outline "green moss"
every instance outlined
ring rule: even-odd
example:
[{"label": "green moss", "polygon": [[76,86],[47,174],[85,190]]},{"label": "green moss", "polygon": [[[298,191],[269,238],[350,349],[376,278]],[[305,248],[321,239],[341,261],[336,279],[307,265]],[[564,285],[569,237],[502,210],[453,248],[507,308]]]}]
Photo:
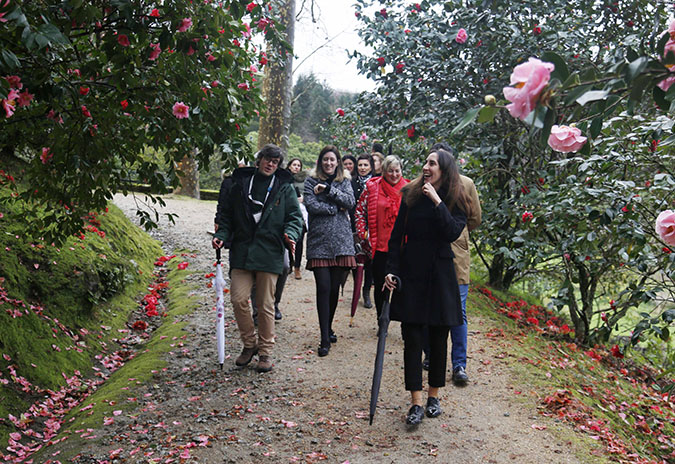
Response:
[{"label": "green moss", "polygon": [[[189,295],[194,289],[185,284],[185,277],[191,273],[186,270],[178,270],[172,267],[167,274],[169,285],[166,299],[168,316],[163,321],[162,325],[153,332],[151,339],[139,354],[119,369],[84,403],[70,413],[65,419],[67,426],[62,433],[70,434],[70,438],[65,443],[60,458],[66,461],[80,450],[85,440],[74,433],[76,430],[89,428],[96,429],[101,427],[105,417],[112,417],[113,410],[132,411],[137,403],[129,402],[126,398],[136,396],[141,385],[150,385],[155,377],[155,372],[161,371],[167,364],[164,355],[174,349],[171,345],[186,333],[183,329],[187,322],[172,323],[179,316],[191,313],[197,308],[194,300]],[[92,408],[84,412],[80,410],[91,404]],[[35,456],[39,460],[40,454]]]},{"label": "green moss", "polygon": [[[0,353],[10,356],[11,362],[0,357],[0,371],[4,378],[8,378],[8,365],[14,365],[18,374],[39,388],[59,389],[64,383],[63,373],[71,377],[76,369],[86,375],[91,371],[93,355],[101,350],[100,343],[109,342],[126,323],[129,312],[137,307],[136,298],[151,280],[154,260],[163,253],[160,246],[131,223],[118,208],[111,205],[108,212],[91,218],[89,225],[96,228],[86,232],[84,239],[72,237],[60,248],[39,240],[29,241],[29,225],[18,219],[22,210],[21,202],[3,204],[2,233],[0,237],[0,249],[3,253],[0,262],[0,285],[10,300],[21,300],[20,304],[5,303],[0,314]],[[34,400],[11,385],[0,385],[0,416],[5,418],[9,414],[20,415]],[[5,445],[9,431],[9,425],[0,426],[0,447]],[[104,231],[105,237],[98,236],[96,230]],[[110,329],[101,331],[103,324]]]}]

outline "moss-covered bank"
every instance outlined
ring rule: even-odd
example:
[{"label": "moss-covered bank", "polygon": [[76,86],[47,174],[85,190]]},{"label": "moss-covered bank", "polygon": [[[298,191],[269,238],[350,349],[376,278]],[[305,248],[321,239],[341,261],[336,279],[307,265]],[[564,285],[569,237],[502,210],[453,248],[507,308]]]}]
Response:
[{"label": "moss-covered bank", "polygon": [[[37,234],[21,219],[22,203],[17,200],[0,202],[0,355],[0,401],[0,444],[3,448],[13,427],[6,419],[9,414],[17,416],[38,399],[42,389],[56,389],[65,384],[63,375],[72,376],[78,369],[85,377],[92,372],[92,357],[125,325],[129,312],[137,307],[136,297],[142,292],[152,278],[153,263],[162,253],[161,247],[127,219],[119,209],[113,206],[100,214],[92,213],[84,219],[85,231],[77,237],[70,237],[61,247],[33,238]],[[23,387],[13,380],[22,376],[25,380]],[[0,189],[9,190],[12,186],[5,182]]]}]

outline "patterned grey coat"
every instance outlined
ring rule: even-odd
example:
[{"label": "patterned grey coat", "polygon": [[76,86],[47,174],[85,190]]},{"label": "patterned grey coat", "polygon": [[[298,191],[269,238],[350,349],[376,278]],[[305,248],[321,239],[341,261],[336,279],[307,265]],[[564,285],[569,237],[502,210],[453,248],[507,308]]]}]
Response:
[{"label": "patterned grey coat", "polygon": [[350,179],[346,178],[339,182],[333,181],[328,192],[322,192],[318,195],[314,193],[314,187],[322,180],[310,175],[306,180],[304,186],[304,203],[309,216],[309,221],[307,237],[307,249],[306,256],[307,260],[314,259],[332,259],[338,256],[353,256],[355,252],[349,216],[349,210],[354,207],[355,202]]}]

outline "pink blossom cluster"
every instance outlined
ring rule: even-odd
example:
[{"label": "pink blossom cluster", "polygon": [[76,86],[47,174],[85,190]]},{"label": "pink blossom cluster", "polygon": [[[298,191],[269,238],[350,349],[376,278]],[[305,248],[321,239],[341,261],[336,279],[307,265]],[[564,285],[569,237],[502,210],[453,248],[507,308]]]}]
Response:
[{"label": "pink blossom cluster", "polygon": [[582,136],[579,128],[563,125],[553,125],[548,140],[548,145],[555,150],[564,153],[576,152],[581,149],[587,140],[587,137]]},{"label": "pink blossom cluster", "polygon": [[663,210],[658,216],[655,222],[655,230],[663,242],[670,246],[675,246],[675,211],[671,210]]},{"label": "pink blossom cluster", "polygon": [[24,87],[19,76],[13,75],[11,76],[5,76],[4,78],[9,84],[10,88],[7,97],[4,99],[0,100],[0,105],[4,109],[6,118],[10,118],[14,113],[18,107],[25,107],[29,106],[35,95],[29,93],[27,89],[22,92],[18,92]]},{"label": "pink blossom cluster", "polygon": [[464,28],[460,28],[455,38],[455,41],[460,44],[464,44],[467,40],[468,39],[468,35],[465,29]]},{"label": "pink blossom cluster", "polygon": [[510,77],[510,87],[503,87],[504,97],[512,103],[506,106],[512,116],[523,120],[533,111],[539,102],[541,96],[550,81],[550,75],[554,68],[554,64],[547,62],[543,62],[537,58],[531,57],[528,61],[515,67],[513,72]]},{"label": "pink blossom cluster", "polygon": [[[669,35],[669,39],[665,45],[663,53],[663,58],[665,59],[669,53],[675,54],[675,20],[670,23],[669,28],[667,32]],[[657,85],[660,88],[664,91],[667,91],[674,82],[675,84],[675,76],[671,76],[659,82]],[[666,66],[671,72],[675,72],[675,64],[667,64]]]}]

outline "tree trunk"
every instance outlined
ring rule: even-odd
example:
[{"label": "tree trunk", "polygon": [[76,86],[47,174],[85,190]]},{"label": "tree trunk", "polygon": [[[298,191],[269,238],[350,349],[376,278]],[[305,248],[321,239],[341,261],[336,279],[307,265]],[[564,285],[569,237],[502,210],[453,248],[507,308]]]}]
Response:
[{"label": "tree trunk", "polygon": [[[266,103],[266,110],[261,114],[258,141],[258,149],[262,148],[265,144],[272,143],[279,146],[286,152],[288,147],[288,136],[291,118],[292,80],[292,65],[293,53],[282,48],[271,50],[272,45],[268,43],[268,54],[269,60],[266,68],[262,91],[263,97]],[[279,29],[285,29],[285,39],[292,47],[294,40],[295,10],[295,0],[274,0],[271,2],[273,9],[273,14],[280,19]]]},{"label": "tree trunk", "polygon": [[193,157],[194,153],[186,156],[177,164],[177,168],[183,173],[179,177],[181,185],[178,189],[174,190],[174,193],[189,196],[198,199],[200,198],[199,185],[199,168],[197,160]]}]

